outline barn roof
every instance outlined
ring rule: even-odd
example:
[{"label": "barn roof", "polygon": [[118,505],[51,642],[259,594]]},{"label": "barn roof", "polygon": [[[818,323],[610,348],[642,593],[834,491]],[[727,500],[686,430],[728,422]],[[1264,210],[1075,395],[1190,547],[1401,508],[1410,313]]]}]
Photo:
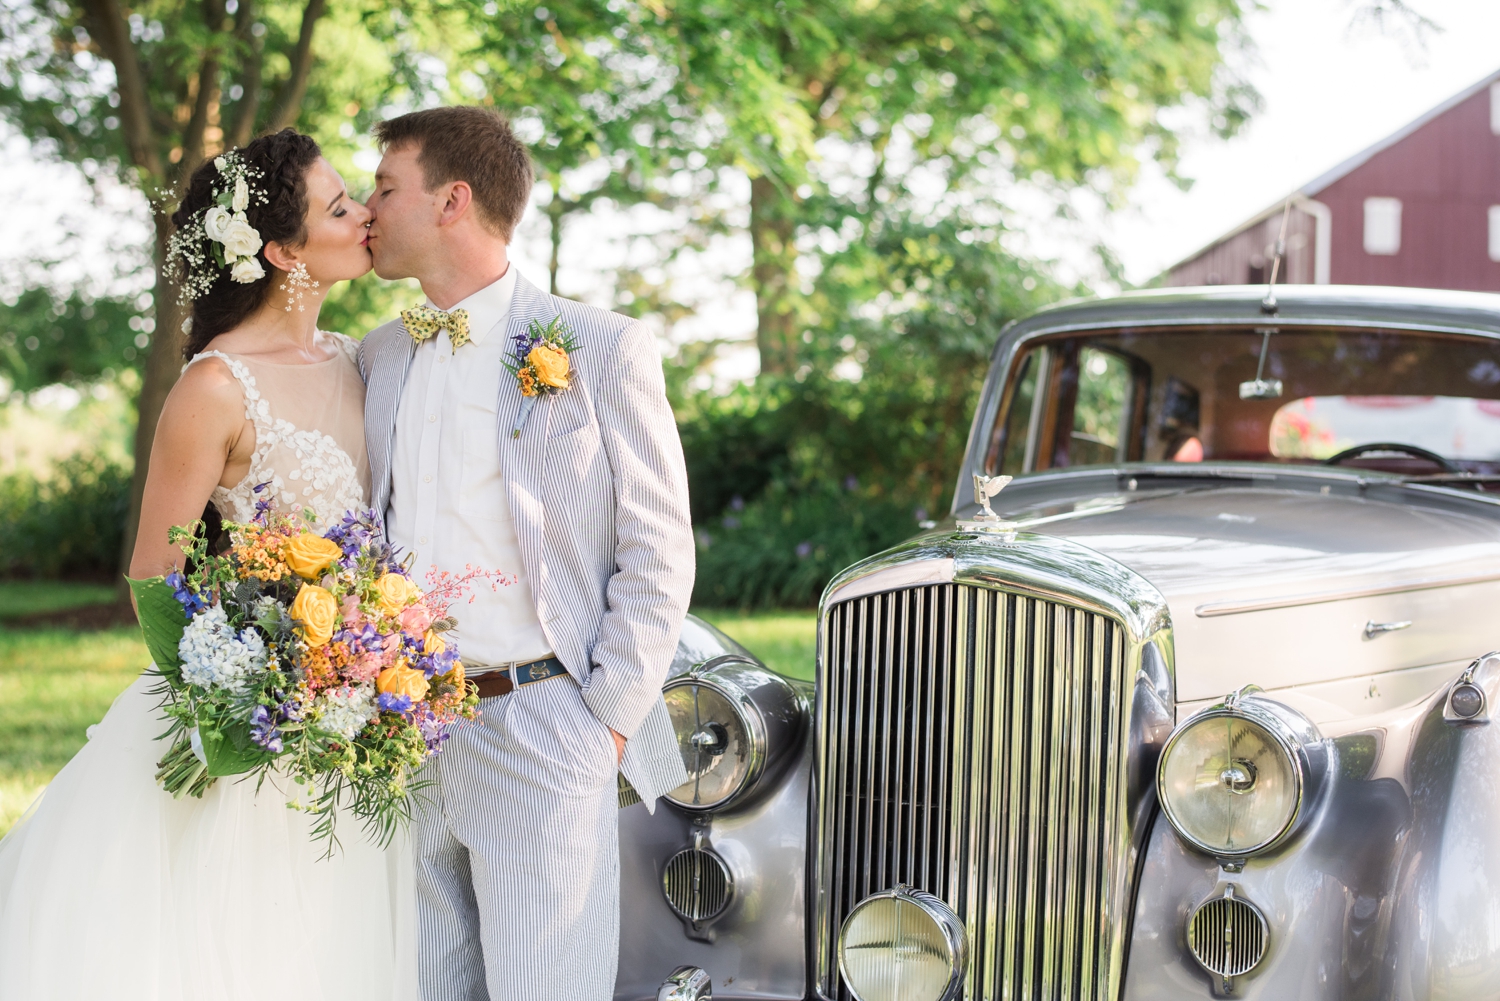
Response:
[{"label": "barn roof", "polygon": [[1266,208],[1163,270],[1162,274],[1166,274],[1198,257],[1211,248],[1261,223],[1283,210],[1288,199],[1311,198],[1367,162],[1379,153],[1402,141],[1433,120],[1500,80],[1500,69],[1427,111],[1401,128],[1347,159],[1305,185],[1278,199]]}]

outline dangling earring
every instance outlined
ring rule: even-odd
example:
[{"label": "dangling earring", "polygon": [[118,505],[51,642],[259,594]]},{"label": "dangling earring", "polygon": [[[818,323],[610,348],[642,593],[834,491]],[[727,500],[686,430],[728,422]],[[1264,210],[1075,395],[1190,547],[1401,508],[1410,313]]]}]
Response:
[{"label": "dangling earring", "polygon": [[299,312],[306,311],[302,301],[305,290],[316,290],[319,286],[319,282],[311,280],[305,263],[299,263],[291,271],[287,272],[286,280],[279,286],[280,290],[288,293],[285,310],[290,313],[294,304]]}]

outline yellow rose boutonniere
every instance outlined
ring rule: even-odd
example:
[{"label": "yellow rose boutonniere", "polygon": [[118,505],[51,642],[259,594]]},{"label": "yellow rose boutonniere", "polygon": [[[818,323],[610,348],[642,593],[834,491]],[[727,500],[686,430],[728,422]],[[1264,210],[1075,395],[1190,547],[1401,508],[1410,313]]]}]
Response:
[{"label": "yellow rose boutonniere", "polygon": [[397,573],[387,573],[375,582],[378,609],[385,615],[394,617],[398,614],[422,594],[421,590],[405,576]]},{"label": "yellow rose boutonniere", "polygon": [[570,361],[566,351],[545,343],[538,343],[528,355],[527,359],[537,378],[544,385],[561,391],[570,387]]},{"label": "yellow rose boutonniere", "polygon": [[299,591],[290,609],[291,617],[301,625],[304,639],[310,646],[317,647],[329,643],[338,620],[338,604],[332,594],[320,586],[305,583]]},{"label": "yellow rose boutonniere", "polygon": [[538,397],[563,392],[570,388],[573,376],[571,355],[579,346],[575,336],[559,314],[544,325],[535,319],[530,320],[527,330],[514,336],[510,354],[503,364],[516,376],[523,399],[513,428],[513,437],[519,437],[528,416]]},{"label": "yellow rose boutonniere", "polygon": [[380,693],[396,696],[406,696],[414,702],[422,699],[428,693],[429,683],[423,672],[409,667],[400,662],[378,673],[375,686]]},{"label": "yellow rose boutonniere", "polygon": [[342,556],[342,550],[336,543],[310,532],[303,532],[291,538],[283,545],[282,559],[295,574],[307,580],[317,579],[321,573]]}]

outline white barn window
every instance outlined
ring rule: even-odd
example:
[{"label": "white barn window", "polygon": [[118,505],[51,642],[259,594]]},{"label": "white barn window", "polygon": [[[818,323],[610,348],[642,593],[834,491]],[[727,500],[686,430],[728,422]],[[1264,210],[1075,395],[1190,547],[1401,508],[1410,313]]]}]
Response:
[{"label": "white barn window", "polygon": [[1500,205],[1489,206],[1488,213],[1488,253],[1491,260],[1500,263]]},{"label": "white barn window", "polygon": [[1364,249],[1368,254],[1389,256],[1399,253],[1401,240],[1401,220],[1402,204],[1399,199],[1386,197],[1370,197],[1364,201]]},{"label": "white barn window", "polygon": [[1500,135],[1500,83],[1493,83],[1490,88],[1490,126],[1493,134]]}]

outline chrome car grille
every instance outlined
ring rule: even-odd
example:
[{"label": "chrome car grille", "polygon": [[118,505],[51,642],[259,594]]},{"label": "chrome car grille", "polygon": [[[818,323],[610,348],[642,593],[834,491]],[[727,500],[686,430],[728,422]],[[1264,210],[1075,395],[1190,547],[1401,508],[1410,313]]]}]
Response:
[{"label": "chrome car grille", "polygon": [[936,894],[965,922],[971,948],[965,995],[968,999],[1112,999],[1118,987],[1129,882],[1124,795],[1129,695],[1123,627],[1106,616],[1034,596],[957,584],[937,584],[871,595],[833,604],[825,613],[820,697],[818,952],[820,989],[827,998],[850,998],[837,970],[837,935],[846,916],[865,895],[902,883]]}]

